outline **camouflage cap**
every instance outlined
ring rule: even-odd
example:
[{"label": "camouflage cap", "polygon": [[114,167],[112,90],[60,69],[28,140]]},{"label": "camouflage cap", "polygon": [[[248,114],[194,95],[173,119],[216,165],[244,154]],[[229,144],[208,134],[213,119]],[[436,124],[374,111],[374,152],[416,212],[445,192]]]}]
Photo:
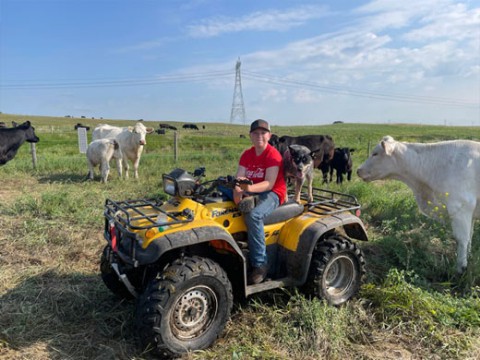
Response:
[{"label": "camouflage cap", "polygon": [[258,119],[253,122],[252,123],[250,129],[250,133],[254,131],[259,128],[265,130],[269,132],[271,132],[269,123],[266,121],[262,119]]}]

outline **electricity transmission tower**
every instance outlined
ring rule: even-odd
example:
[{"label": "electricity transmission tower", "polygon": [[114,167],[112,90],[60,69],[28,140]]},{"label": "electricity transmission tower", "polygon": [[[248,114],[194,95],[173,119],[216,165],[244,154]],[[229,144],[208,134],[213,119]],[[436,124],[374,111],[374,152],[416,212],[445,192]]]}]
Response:
[{"label": "electricity transmission tower", "polygon": [[236,73],[234,90],[231,113],[230,124],[238,120],[245,124],[246,119],[245,118],[245,109],[242,91],[241,80],[241,69],[240,71],[241,65],[240,58],[237,59],[236,66]]}]

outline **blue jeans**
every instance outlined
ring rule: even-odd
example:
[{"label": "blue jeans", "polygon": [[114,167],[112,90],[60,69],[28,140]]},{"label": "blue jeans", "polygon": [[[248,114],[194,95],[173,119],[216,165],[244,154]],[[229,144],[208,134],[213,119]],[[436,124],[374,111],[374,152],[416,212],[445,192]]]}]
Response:
[{"label": "blue jeans", "polygon": [[259,267],[267,264],[267,258],[265,238],[263,219],[271,213],[279,206],[279,196],[272,191],[268,191],[263,193],[257,194],[259,198],[256,206],[252,211],[244,215],[244,217],[248,232],[248,238],[250,263],[254,267]]}]

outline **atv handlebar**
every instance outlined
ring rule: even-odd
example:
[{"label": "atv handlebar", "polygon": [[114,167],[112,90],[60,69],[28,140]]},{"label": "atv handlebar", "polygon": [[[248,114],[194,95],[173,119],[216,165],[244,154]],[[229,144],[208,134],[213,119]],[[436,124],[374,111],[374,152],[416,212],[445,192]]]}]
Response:
[{"label": "atv handlebar", "polygon": [[239,179],[229,175],[225,177],[219,177],[217,180],[217,185],[222,185],[228,187],[234,188],[236,186],[241,184],[245,184],[250,185],[254,183],[251,180],[247,179]]},{"label": "atv handlebar", "polygon": [[197,195],[204,196],[209,194],[216,189],[220,187],[228,188],[229,189],[233,189],[236,185],[245,184],[253,184],[252,180],[246,179],[238,179],[230,175],[226,176],[221,176],[214,180],[211,180],[198,185],[195,192]]}]

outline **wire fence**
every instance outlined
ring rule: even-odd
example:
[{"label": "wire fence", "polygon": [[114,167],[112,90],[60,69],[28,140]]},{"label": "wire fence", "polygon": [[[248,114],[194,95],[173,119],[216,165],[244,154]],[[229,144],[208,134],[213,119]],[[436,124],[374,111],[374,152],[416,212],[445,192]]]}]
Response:
[{"label": "wire fence", "polygon": [[[211,160],[212,158],[237,161],[242,151],[251,145],[250,141],[246,135],[233,132],[227,135],[221,135],[221,130],[210,130],[208,131],[185,131],[180,134],[176,131],[168,131],[164,134],[148,134],[147,142],[142,155],[142,163],[155,162],[164,162],[172,164],[178,162]],[[38,143],[30,145],[30,153],[32,168],[36,169],[40,166],[47,167],[51,163],[64,161],[76,166],[85,165],[86,155],[79,151],[79,144],[80,138],[77,131],[71,126],[59,126],[36,126],[36,132],[42,140]],[[335,144],[340,147],[345,146],[355,149],[354,162],[363,161],[370,153],[381,137],[377,134],[367,137],[360,135],[353,139],[351,134],[347,134],[348,142],[342,142],[343,138],[341,134],[334,136]],[[400,136],[394,136],[397,141],[406,139],[421,142],[431,142],[443,140],[451,140],[460,138],[474,140],[478,140],[476,132],[469,131],[461,133],[454,132],[441,134],[433,133],[404,133]],[[91,138],[91,133],[87,133],[87,143]],[[19,149],[25,154],[25,149]]]},{"label": "wire fence", "polygon": [[[181,139],[175,131],[167,135],[159,135],[156,139],[151,134],[141,156],[141,163],[168,163],[173,164],[178,162],[211,160],[215,158],[227,160],[238,160],[242,150],[250,146],[249,140],[234,142],[226,140],[214,143],[211,139],[202,137],[191,139]],[[86,165],[86,154],[81,152],[82,141],[81,137],[75,138],[76,131],[63,131],[65,132],[54,131],[55,138],[42,139],[38,144],[30,143],[29,157],[30,156],[33,169],[53,167],[58,166],[59,163],[64,163],[73,168]],[[23,150],[23,157],[25,157],[25,150]]]}]

